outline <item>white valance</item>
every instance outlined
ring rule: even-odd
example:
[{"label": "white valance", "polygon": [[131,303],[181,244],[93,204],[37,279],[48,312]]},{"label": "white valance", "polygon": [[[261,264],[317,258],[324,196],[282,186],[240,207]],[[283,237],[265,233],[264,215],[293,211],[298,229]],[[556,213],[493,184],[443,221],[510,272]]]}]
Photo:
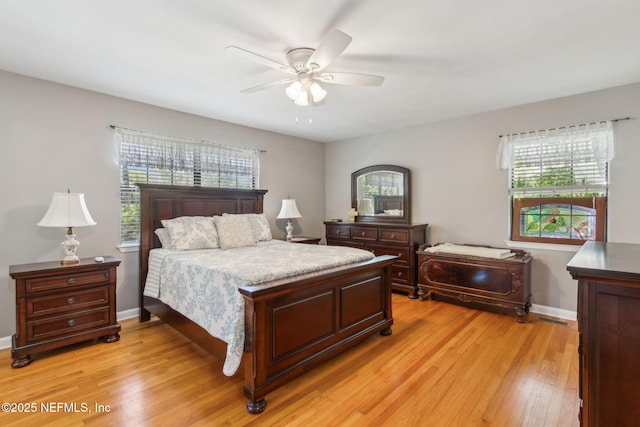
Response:
[{"label": "white valance", "polygon": [[534,147],[556,157],[578,156],[584,158],[590,158],[606,162],[612,160],[614,156],[614,141],[611,121],[604,121],[597,123],[592,123],[524,133],[505,135],[500,137],[500,142],[496,156],[497,167],[501,169],[513,169],[515,148],[525,148],[529,146]]},{"label": "white valance", "polygon": [[179,171],[191,171],[195,169],[205,172],[210,172],[246,174],[258,176],[257,166],[260,150],[236,147],[202,141],[198,141],[160,135],[117,127],[116,134],[119,145],[118,154],[120,167],[141,167]]}]

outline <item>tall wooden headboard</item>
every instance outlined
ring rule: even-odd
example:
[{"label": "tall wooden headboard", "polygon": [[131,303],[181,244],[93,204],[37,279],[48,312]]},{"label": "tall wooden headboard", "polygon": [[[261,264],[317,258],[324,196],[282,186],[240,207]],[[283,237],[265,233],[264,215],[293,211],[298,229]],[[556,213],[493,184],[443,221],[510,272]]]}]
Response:
[{"label": "tall wooden headboard", "polygon": [[147,276],[149,251],[154,248],[160,247],[160,243],[154,231],[162,226],[161,221],[182,216],[206,216],[243,213],[262,213],[264,195],[268,190],[233,189],[147,184],[138,184],[141,196],[140,213],[141,222],[140,255],[140,307],[142,307],[142,295]]}]

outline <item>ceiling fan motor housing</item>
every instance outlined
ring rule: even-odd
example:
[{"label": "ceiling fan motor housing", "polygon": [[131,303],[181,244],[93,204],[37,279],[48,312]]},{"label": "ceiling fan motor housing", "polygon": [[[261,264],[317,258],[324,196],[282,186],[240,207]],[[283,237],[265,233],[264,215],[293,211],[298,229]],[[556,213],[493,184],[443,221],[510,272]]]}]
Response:
[{"label": "ceiling fan motor housing", "polygon": [[312,64],[308,64],[308,60],[315,51],[314,49],[308,48],[298,48],[290,50],[286,55],[286,58],[290,66],[298,72],[308,72],[313,71],[314,65],[318,68],[317,64]]}]

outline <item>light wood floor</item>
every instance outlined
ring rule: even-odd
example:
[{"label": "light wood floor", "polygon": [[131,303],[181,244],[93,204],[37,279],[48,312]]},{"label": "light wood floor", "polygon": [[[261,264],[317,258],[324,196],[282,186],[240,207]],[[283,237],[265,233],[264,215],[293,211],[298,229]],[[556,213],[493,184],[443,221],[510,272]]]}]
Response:
[{"label": "light wood floor", "polygon": [[[182,425],[279,426],[577,426],[578,397],[577,334],[575,322],[541,320],[538,315],[530,314],[528,323],[520,324],[512,317],[484,312],[435,301],[422,302],[394,294],[393,305],[395,323],[391,337],[376,336],[267,395],[267,410],[258,416],[246,413],[241,376],[226,377],[221,373],[222,363],[184,338],[168,326],[156,320],[142,324],[133,319],[122,322],[121,341],[111,344],[101,343],[81,344],[35,356],[32,365],[19,369],[10,368],[10,350],[0,351],[0,394],[4,403],[34,404],[35,413],[0,413],[0,425],[59,425],[178,426]],[[45,412],[45,405],[60,412]],[[70,412],[74,403],[78,412]]]}]

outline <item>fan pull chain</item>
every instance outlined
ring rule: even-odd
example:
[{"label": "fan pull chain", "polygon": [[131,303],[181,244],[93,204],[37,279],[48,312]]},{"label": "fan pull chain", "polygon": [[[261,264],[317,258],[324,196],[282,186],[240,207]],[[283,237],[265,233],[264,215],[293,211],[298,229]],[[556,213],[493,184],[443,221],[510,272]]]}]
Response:
[{"label": "fan pull chain", "polygon": [[[313,123],[312,112],[312,107],[310,104],[308,107],[308,123],[311,124]],[[296,105],[294,121],[297,123],[300,121],[299,118],[299,110],[297,106]]]}]

